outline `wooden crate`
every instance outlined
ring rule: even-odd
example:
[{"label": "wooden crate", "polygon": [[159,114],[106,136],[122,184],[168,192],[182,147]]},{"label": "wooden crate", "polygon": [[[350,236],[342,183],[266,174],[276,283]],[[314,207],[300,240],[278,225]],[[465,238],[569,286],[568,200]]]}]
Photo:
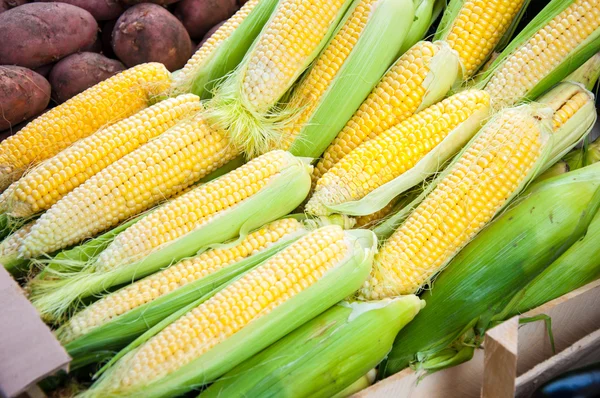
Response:
[{"label": "wooden crate", "polygon": [[[353,398],[404,398],[457,398],[480,397],[491,398],[528,397],[540,385],[557,375],[574,368],[600,361],[600,279],[519,316],[512,318],[490,330],[486,334],[482,350],[477,350],[471,361],[421,378],[422,374],[406,369],[354,395]],[[530,318],[544,313],[551,317],[556,353],[553,353],[544,321],[540,321],[519,325],[519,318]]]}]

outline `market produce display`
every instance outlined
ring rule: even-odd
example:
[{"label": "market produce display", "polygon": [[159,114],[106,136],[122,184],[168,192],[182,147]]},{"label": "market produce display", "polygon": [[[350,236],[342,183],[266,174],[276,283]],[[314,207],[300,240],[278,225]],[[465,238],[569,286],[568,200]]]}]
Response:
[{"label": "market produce display", "polygon": [[[529,12],[529,0],[265,0],[44,1],[0,3],[0,129],[4,138],[0,143],[0,263],[23,287],[31,303],[72,358],[70,369],[39,383],[49,393],[83,397],[344,397],[410,366],[426,374],[470,360],[491,327],[600,278],[600,139],[590,134],[597,120],[595,92],[600,74],[600,0],[551,0],[540,12]],[[56,392],[66,385],[78,386],[70,394]]]}]

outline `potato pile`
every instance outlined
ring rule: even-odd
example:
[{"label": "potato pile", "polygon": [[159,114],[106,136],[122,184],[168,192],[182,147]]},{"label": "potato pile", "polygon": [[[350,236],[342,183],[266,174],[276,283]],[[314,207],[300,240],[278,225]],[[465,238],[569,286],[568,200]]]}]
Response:
[{"label": "potato pile", "polygon": [[162,62],[171,72],[180,69],[194,52],[216,29],[224,21],[236,12],[246,0],[62,0],[58,2],[47,0],[0,0],[0,35],[3,39],[0,48],[0,139],[19,130],[20,124],[42,113],[48,108],[64,102],[75,95],[125,69],[146,62]]}]

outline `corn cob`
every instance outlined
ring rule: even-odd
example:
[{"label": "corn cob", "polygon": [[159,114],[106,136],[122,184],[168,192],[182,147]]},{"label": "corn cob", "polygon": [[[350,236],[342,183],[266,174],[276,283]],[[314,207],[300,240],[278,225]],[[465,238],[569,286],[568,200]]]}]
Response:
[{"label": "corn cob", "polygon": [[6,199],[9,215],[16,217],[28,217],[38,212],[48,209],[68,193],[108,166],[169,129],[179,122],[197,113],[201,107],[198,96],[185,94],[176,98],[168,99],[150,107],[99,131],[81,140],[39,165],[15,183],[11,196]]},{"label": "corn cob", "polygon": [[[326,215],[335,212],[357,215],[369,214],[381,209],[395,197],[437,171],[440,166],[470,140],[480,127],[489,114],[489,96],[482,90],[468,90],[454,95],[430,107],[383,132],[377,137],[364,143],[343,158],[317,181],[315,192],[305,207],[309,214]],[[358,202],[356,207],[360,208],[364,202],[369,208],[367,210],[351,208],[353,202]],[[384,192],[384,199],[372,199]]]},{"label": "corn cob", "polygon": [[495,0],[491,1],[481,0],[453,0],[449,4],[433,40],[443,40],[449,43],[450,47],[458,52],[463,70],[463,79],[466,80],[474,74],[485,62],[514,22],[528,1],[524,0]]},{"label": "corn cob", "polygon": [[226,397],[234,398],[267,396],[280,397],[317,397],[329,398],[341,391],[381,361],[388,353],[399,330],[411,321],[425,303],[413,295],[372,302],[341,302],[229,372],[199,395],[199,398]]},{"label": "corn cob", "polygon": [[28,234],[33,226],[34,222],[29,222],[6,237],[0,244],[0,263],[7,271],[13,275],[15,275],[25,270],[28,261],[23,259],[18,258],[18,252],[23,240]]},{"label": "corn cob", "polygon": [[394,209],[396,204],[395,201],[392,201],[385,206],[385,207],[378,211],[364,216],[360,216],[356,217],[356,223],[355,228],[369,228],[388,215],[391,214]]},{"label": "corn cob", "polygon": [[362,296],[374,299],[416,292],[456,255],[532,177],[539,170],[538,160],[544,158],[544,149],[549,141],[549,120],[548,109],[543,109],[538,112],[527,106],[504,111],[491,120],[457,158],[436,184],[434,188],[407,218],[394,234],[386,241],[376,257],[373,272],[370,279],[361,292]]},{"label": "corn cob", "polygon": [[352,0],[317,0],[309,2],[301,0],[281,0],[271,17],[235,72],[217,88],[214,98],[207,106],[212,123],[229,132],[233,143],[251,157],[265,152],[272,148],[279,134],[272,128],[288,115],[277,115],[276,105],[280,99],[317,56],[331,36]]},{"label": "corn cob", "polygon": [[[296,156],[319,157],[343,127],[397,57],[413,21],[413,0],[355,0],[337,32],[316,60],[314,65],[294,90],[286,107],[294,117],[280,130],[281,138],[277,146],[290,151]],[[386,37],[386,46],[380,46],[381,37]],[[360,79],[349,79],[348,76],[360,76]]]},{"label": "corn cob", "polygon": [[[195,256],[202,248],[234,238],[245,230],[254,229],[289,213],[305,198],[310,187],[310,167],[302,160],[282,151],[272,151],[215,180],[200,186],[162,205],[117,235],[104,250],[85,264],[80,272],[51,280],[38,280],[31,284],[31,299],[42,315],[48,319],[59,318],[81,298],[101,293],[110,287],[141,278],[186,257]],[[35,225],[29,236],[36,231]]]},{"label": "corn cob", "polygon": [[[450,344],[476,325],[476,336],[481,336],[489,326],[490,319],[504,308],[510,299],[550,263],[583,235],[599,205],[598,194],[600,183],[600,163],[538,184],[518,202],[499,217],[456,256],[447,269],[436,280],[432,290],[424,293],[422,297],[427,304],[418,317],[399,333],[386,363],[380,367],[382,377],[395,373],[412,363],[418,368],[427,369],[429,361],[435,364],[435,355],[449,356]],[[459,358],[463,345],[458,342]],[[472,342],[466,341],[465,346]]]},{"label": "corn cob", "polygon": [[600,49],[600,0],[552,0],[513,41],[503,52],[484,75],[481,83],[490,94],[495,108],[509,106],[525,99],[535,98],[576,69]]},{"label": "corn cob", "polygon": [[[95,350],[100,350],[120,348],[166,316],[191,303],[236,276],[252,268],[306,233],[307,229],[302,222],[293,218],[286,218],[271,223],[249,234],[242,239],[204,252],[199,255],[182,261],[108,295],[76,314],[57,331],[57,336],[72,357],[87,355]],[[120,332],[111,334],[112,329]]]},{"label": "corn cob", "polygon": [[170,82],[169,72],[162,64],[148,63],[131,68],[112,77],[88,89],[64,103],[50,110],[37,118],[16,134],[9,137],[0,144],[0,190],[4,190],[32,166],[55,155],[79,139],[89,136],[101,127],[132,115],[150,104],[159,95],[167,89]]},{"label": "corn cob", "polygon": [[21,253],[26,258],[34,257],[66,247],[86,239],[123,221],[178,193],[235,157],[236,153],[230,146],[224,132],[210,129],[205,122],[202,113],[198,112],[195,116],[178,124],[157,138],[120,159],[99,172],[60,200],[38,219],[31,233],[24,242]]},{"label": "corn cob", "polygon": [[82,396],[86,397],[107,396],[133,396],[157,397],[178,395],[212,381],[288,333],[324,311],[357,288],[367,275],[376,241],[372,233],[364,230],[343,231],[341,227],[332,225],[321,228],[303,237],[256,268],[232,282],[208,300],[184,313],[178,313],[176,319],[161,330],[151,330],[140,345],[119,355],[118,361]]},{"label": "corn cob", "polygon": [[459,77],[459,63],[457,54],[451,50],[446,43],[422,41],[416,44],[403,55],[398,60],[386,73],[371,93],[326,150],[315,169],[313,178],[315,182],[346,155],[364,142],[374,138],[391,127],[442,99]]},{"label": "corn cob", "polygon": [[174,76],[170,94],[177,95],[190,92],[199,96],[203,99],[210,98],[215,83],[234,69],[239,64],[275,8],[278,0],[249,0],[241,8],[218,29],[210,37],[192,56],[181,70]]}]

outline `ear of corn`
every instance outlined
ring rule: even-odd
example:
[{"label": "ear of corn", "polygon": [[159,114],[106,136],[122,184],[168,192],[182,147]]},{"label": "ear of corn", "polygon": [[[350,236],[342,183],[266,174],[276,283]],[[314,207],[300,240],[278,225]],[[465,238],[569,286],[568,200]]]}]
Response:
[{"label": "ear of corn", "polygon": [[74,275],[68,273],[61,279],[37,281],[31,285],[31,299],[42,315],[49,319],[59,318],[81,298],[100,293],[111,287],[146,276],[181,259],[192,256],[213,244],[223,242],[289,213],[304,200],[310,187],[310,176],[311,167],[306,165],[305,161],[283,151],[273,151],[258,158],[216,180],[196,188],[164,204],[116,236],[106,248]]},{"label": "ear of corn", "polygon": [[570,170],[574,170],[600,161],[600,139],[598,139],[592,143],[588,145],[584,145],[581,149],[575,149],[570,153],[565,156],[565,161],[568,165]]},{"label": "ear of corn", "polygon": [[201,398],[224,397],[234,398],[267,396],[280,397],[319,397],[328,398],[341,391],[380,362],[390,350],[394,339],[399,330],[412,320],[424,304],[417,296],[411,295],[397,298],[371,302],[342,302],[304,325],[226,374],[198,396]]},{"label": "ear of corn", "polygon": [[212,381],[327,309],[358,287],[368,273],[376,241],[373,233],[363,230],[344,231],[338,226],[326,226],[306,235],[253,270],[233,281],[217,294],[177,319],[153,335],[148,335],[140,345],[129,350],[103,374],[101,379],[83,396],[130,396],[159,397],[180,394]]},{"label": "ear of corn", "polygon": [[175,312],[202,297],[208,298],[215,289],[240,274],[249,270],[281,250],[306,233],[307,229],[302,222],[294,218],[285,218],[268,224],[229,244],[218,245],[196,256],[182,261],[123,288],[97,301],[73,316],[57,332],[57,336],[72,357],[77,358],[95,351],[121,348],[171,313]]},{"label": "ear of corn", "polygon": [[53,157],[37,166],[15,184],[12,195],[6,199],[9,215],[16,217],[27,217],[49,208],[68,193],[111,164],[157,137],[180,121],[196,114],[202,108],[197,95],[185,94],[176,98],[168,99],[138,112],[132,116],[115,123],[77,142]]},{"label": "ear of corn", "polygon": [[74,244],[110,228],[167,199],[181,192],[237,155],[230,146],[225,132],[211,129],[205,122],[202,112],[198,112],[194,116],[179,123],[163,134],[120,159],[99,172],[61,199],[38,219],[32,231],[25,241],[20,254],[27,258],[35,257],[45,253],[50,253]]},{"label": "ear of corn", "polygon": [[416,44],[400,57],[388,71],[326,150],[314,171],[313,180],[317,180],[346,155],[364,142],[374,138],[390,128],[442,99],[459,78],[459,62],[457,53],[450,49],[447,43],[422,41]]},{"label": "ear of corn", "polygon": [[518,20],[522,10],[527,6],[528,0],[497,0],[493,1],[477,0],[451,0],[434,36],[434,40],[446,40],[451,47],[458,52],[463,69],[463,76],[465,80],[474,74],[485,62],[500,42],[503,37]]},{"label": "ear of corn", "polygon": [[362,296],[373,299],[402,294],[414,293],[420,289],[456,255],[540,170],[552,149],[550,121],[550,108],[536,109],[530,105],[507,110],[495,116],[473,139],[448,168],[417,200],[422,201],[413,208],[409,205],[406,210],[411,212],[399,227],[385,242],[376,257],[371,277],[361,292]]},{"label": "ear of corn", "polygon": [[354,215],[364,215],[373,213],[385,207],[392,199],[436,172],[444,163],[464,146],[479,129],[489,114],[489,97],[483,90],[468,90],[454,95],[435,104],[385,131],[375,138],[364,143],[343,158],[317,181],[315,192],[305,207],[309,214],[323,215],[338,213]]},{"label": "ear of corn", "polygon": [[[412,0],[356,0],[352,5],[340,27],[307,74],[295,89],[286,107],[292,112],[298,110],[287,127],[283,128],[280,146],[298,156],[319,157],[343,127],[396,58],[411,26],[414,13]],[[379,46],[382,37],[386,37],[386,46]],[[359,75],[360,79],[350,78]]]},{"label": "ear of corn", "polygon": [[132,115],[147,106],[168,88],[170,82],[169,71],[160,63],[147,63],[126,70],[88,89],[60,105],[39,116],[16,134],[9,137],[0,143],[0,190],[4,190],[32,166],[55,155],[79,139],[86,137],[102,127]]},{"label": "ear of corn", "polygon": [[215,84],[235,68],[239,64],[277,5],[278,0],[250,0],[245,3],[236,14],[229,18],[194,54],[174,78],[171,86],[172,96],[190,92],[199,96],[203,99],[209,99]]},{"label": "ear of corn", "polygon": [[359,392],[367,388],[372,385],[375,381],[377,373],[375,369],[371,369],[369,372],[362,376],[350,385],[338,393],[332,396],[331,398],[345,398],[350,397]]},{"label": "ear of corn", "polygon": [[380,368],[383,377],[397,372],[412,363],[416,365],[446,352],[447,348],[456,338],[477,325],[476,334],[482,336],[492,317],[503,309],[511,298],[515,294],[584,234],[600,203],[600,163],[538,184],[529,193],[497,219],[456,256],[444,272],[439,275],[431,291],[426,291],[421,297],[427,304],[418,317],[399,333],[386,364]]},{"label": "ear of corn", "polygon": [[207,106],[211,123],[229,132],[233,144],[252,158],[273,148],[279,137],[275,127],[290,115],[279,111],[275,105],[314,60],[330,38],[352,2],[351,0],[319,0],[310,2],[299,0],[281,0],[271,17],[237,69],[218,87],[213,99]]},{"label": "ear of corn", "polygon": [[511,105],[527,99],[534,99],[575,70],[600,49],[600,2],[596,0],[553,0],[530,22],[493,63],[488,71],[483,74],[479,85],[485,87],[492,97],[494,106],[498,108]]}]

